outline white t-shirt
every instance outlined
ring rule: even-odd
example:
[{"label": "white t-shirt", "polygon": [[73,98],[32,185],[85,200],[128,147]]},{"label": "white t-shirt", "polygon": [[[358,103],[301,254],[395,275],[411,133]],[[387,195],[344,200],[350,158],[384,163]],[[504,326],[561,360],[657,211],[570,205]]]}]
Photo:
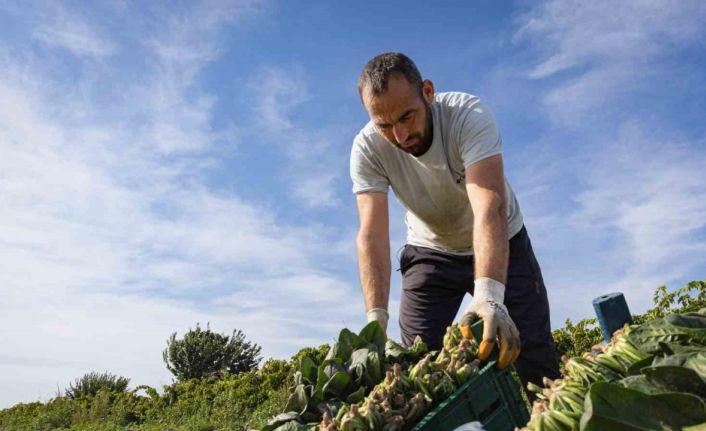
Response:
[{"label": "white t-shirt", "polygon": [[[502,140],[493,116],[476,96],[457,92],[437,93],[431,107],[433,119],[433,141],[428,151],[419,157],[415,157],[389,143],[377,130],[373,123],[369,122],[354,139],[351,153],[350,170],[354,193],[386,192],[390,186],[406,210],[407,243],[457,254],[472,254],[473,213],[465,187],[465,168],[479,161],[501,153]],[[522,228],[523,220],[515,194],[505,178],[509,237],[513,236]]]}]

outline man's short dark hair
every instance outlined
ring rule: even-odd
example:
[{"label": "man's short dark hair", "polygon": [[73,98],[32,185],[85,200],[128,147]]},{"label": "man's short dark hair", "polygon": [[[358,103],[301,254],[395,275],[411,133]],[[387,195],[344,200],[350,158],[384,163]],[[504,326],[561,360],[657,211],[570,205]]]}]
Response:
[{"label": "man's short dark hair", "polygon": [[386,91],[390,76],[394,73],[399,73],[403,75],[408,82],[419,89],[420,95],[422,92],[422,78],[420,73],[413,61],[404,54],[397,52],[389,52],[378,55],[373,58],[366,64],[361,73],[358,80],[358,87],[359,95],[362,97],[364,89],[368,89],[374,95],[378,95]]}]

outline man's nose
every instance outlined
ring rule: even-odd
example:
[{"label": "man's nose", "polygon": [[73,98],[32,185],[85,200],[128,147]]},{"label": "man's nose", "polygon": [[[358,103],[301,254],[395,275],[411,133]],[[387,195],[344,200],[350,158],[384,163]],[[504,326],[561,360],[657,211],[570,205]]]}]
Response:
[{"label": "man's nose", "polygon": [[402,143],[406,141],[408,137],[408,130],[406,126],[402,124],[398,123],[393,126],[393,131],[395,138],[398,143]]}]

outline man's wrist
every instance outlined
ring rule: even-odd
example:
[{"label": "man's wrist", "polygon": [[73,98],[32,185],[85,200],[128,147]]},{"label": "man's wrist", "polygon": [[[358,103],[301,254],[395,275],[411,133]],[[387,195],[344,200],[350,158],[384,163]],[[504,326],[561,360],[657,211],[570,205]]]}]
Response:
[{"label": "man's wrist", "polygon": [[480,277],[474,280],[474,298],[478,300],[491,300],[500,304],[504,303],[505,286],[500,282],[491,278],[485,277]]}]

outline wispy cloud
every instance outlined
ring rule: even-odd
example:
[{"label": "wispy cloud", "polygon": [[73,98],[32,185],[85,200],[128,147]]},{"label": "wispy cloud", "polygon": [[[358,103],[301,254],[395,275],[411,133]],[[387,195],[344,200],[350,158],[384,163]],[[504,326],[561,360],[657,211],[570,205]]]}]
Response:
[{"label": "wispy cloud", "polygon": [[701,1],[684,1],[677,4],[667,1],[627,1],[619,2],[601,1],[591,2],[551,0],[543,3],[520,17],[520,28],[513,39],[519,43],[528,41],[542,60],[525,74],[532,79],[555,77],[563,82],[550,90],[543,100],[554,119],[563,122],[574,122],[583,120],[600,106],[614,102],[626,93],[650,87],[665,72],[674,73],[674,70],[665,70],[663,61],[686,44],[697,42],[703,35],[702,23],[706,16],[706,6]]},{"label": "wispy cloud", "polygon": [[185,10],[172,11],[169,15],[164,11],[157,12],[165,17],[165,25],[144,43],[153,55],[151,65],[155,72],[143,88],[138,90],[134,96],[147,102],[146,108],[151,122],[144,127],[149,140],[156,143],[161,152],[166,155],[203,151],[217,142],[231,146],[236,142],[238,131],[235,125],[219,132],[212,130],[210,114],[216,98],[201,91],[197,81],[198,73],[221,54],[221,42],[224,28],[259,11],[258,3],[249,1],[232,1],[228,2],[209,2],[192,5]]},{"label": "wispy cloud", "polygon": [[685,100],[694,94],[684,86],[674,85],[675,79],[693,81],[688,64],[676,64],[673,53],[691,48],[704,37],[703,21],[706,11],[702,2],[590,2],[546,1],[520,17],[515,43],[529,43],[530,52],[541,60],[523,74],[535,82],[542,79],[540,97],[549,123],[520,177],[527,179],[519,188],[538,192],[521,198],[529,225],[533,227],[542,254],[555,257],[543,263],[556,318],[590,316],[590,299],[608,291],[623,290],[636,311],[650,304],[652,289],[663,283],[678,283],[691,276],[697,277],[704,264],[706,200],[706,180],[700,168],[706,161],[702,138],[686,133],[651,101],[658,93]]},{"label": "wispy cloud", "polygon": [[[232,146],[233,125],[215,127],[213,119],[216,97],[198,86],[197,74],[219,56],[219,30],[245,15],[236,1],[217,11],[198,7],[188,21],[175,9],[164,17],[168,25],[144,36],[150,42],[136,52],[147,59],[142,76],[121,75],[118,64],[111,73],[113,87],[107,96],[95,77],[76,78],[71,71],[48,69],[31,56],[20,58],[0,44],[0,228],[0,325],[23,328],[2,337],[14,355],[2,358],[1,386],[14,388],[0,398],[0,406],[52,396],[57,385],[63,387],[86,371],[107,369],[131,377],[135,384],[167,384],[169,377],[161,362],[161,351],[170,333],[210,321],[212,329],[225,332],[238,328],[263,347],[266,356],[288,356],[300,348],[326,341],[344,324],[354,327],[362,322],[358,290],[327,270],[320,263],[336,234],[295,221],[282,221],[277,208],[246,200],[234,192],[208,185],[208,171],[220,165],[219,154]],[[62,109],[55,94],[62,94],[61,103],[73,109]],[[111,95],[112,105],[102,104]],[[47,356],[66,360],[46,361]]]},{"label": "wispy cloud", "polygon": [[102,32],[85,17],[78,12],[70,10],[57,3],[48,3],[38,9],[42,11],[39,18],[35,23],[35,28],[33,34],[35,38],[51,46],[64,49],[79,57],[100,59],[114,54],[118,48],[117,44]]},{"label": "wispy cloud", "polygon": [[292,163],[287,182],[298,202],[309,208],[335,207],[341,203],[335,189],[336,184],[347,165],[345,161],[348,154],[334,151],[342,136],[347,136],[336,130],[328,130],[319,124],[311,126],[297,120],[297,110],[306,109],[306,102],[312,97],[301,69],[294,68],[286,69],[270,67],[263,69],[256,79],[251,83],[256,99],[257,122],[260,126],[264,135],[269,137]]},{"label": "wispy cloud", "polygon": [[[576,197],[579,207],[571,222],[586,226],[598,226],[605,230],[613,230],[619,233],[610,254],[620,265],[622,276],[615,284],[634,289],[638,287],[644,289],[679,280],[703,267],[706,238],[699,237],[706,225],[706,176],[701,172],[706,163],[706,152],[695,149],[690,142],[682,142],[675,136],[656,136],[653,129],[649,133],[633,122],[623,125],[615,144],[615,151],[597,155],[590,161],[594,167],[590,172],[585,189]],[[703,148],[703,141],[695,147]],[[637,299],[644,306],[646,301]]]},{"label": "wispy cloud", "polygon": [[[264,128],[271,132],[285,134],[292,132],[296,128],[291,119],[292,111],[311,98],[301,69],[293,68],[288,71],[279,68],[265,67],[251,83],[253,89],[258,100],[255,107],[258,114],[258,123]],[[295,146],[290,146],[292,142],[288,142],[286,148],[289,154],[295,157],[303,148]]]}]

